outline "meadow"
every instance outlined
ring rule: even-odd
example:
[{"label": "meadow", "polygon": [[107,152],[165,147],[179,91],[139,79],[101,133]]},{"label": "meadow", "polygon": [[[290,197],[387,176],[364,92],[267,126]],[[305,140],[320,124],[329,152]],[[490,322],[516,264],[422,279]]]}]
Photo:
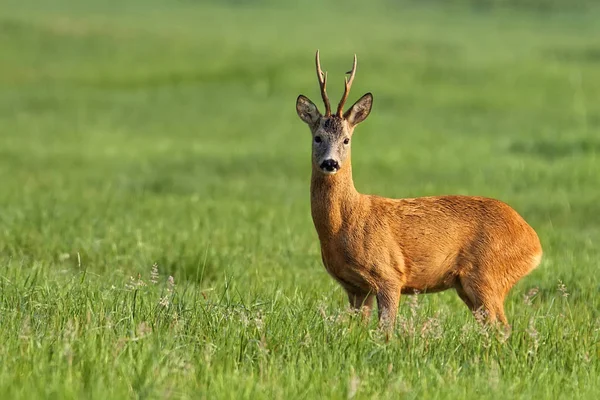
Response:
[{"label": "meadow", "polygon": [[[112,0],[0,1],[0,398],[278,399],[347,398],[491,399],[596,398],[600,393],[600,54],[600,9],[591,1],[331,1],[327,2]],[[373,112],[352,139],[354,180],[359,191],[395,198],[460,193],[500,198],[514,207],[538,231],[545,252],[542,264],[513,289],[505,307],[513,332],[508,336],[476,322],[454,292],[402,298],[394,335],[387,341],[377,329],[375,319],[365,328],[348,309],[345,294],[323,269],[309,205],[310,134],[295,112],[295,99],[301,92],[320,104],[313,56],[317,47],[329,76],[328,90],[334,103],[343,90],[343,75],[357,52],[359,68],[348,103],[370,90],[374,95]]]}]

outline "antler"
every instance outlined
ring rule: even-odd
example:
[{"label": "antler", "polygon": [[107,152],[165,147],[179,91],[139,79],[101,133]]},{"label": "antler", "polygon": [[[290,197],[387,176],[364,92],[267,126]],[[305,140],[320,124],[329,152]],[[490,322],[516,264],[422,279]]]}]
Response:
[{"label": "antler", "polygon": [[326,108],[325,113],[326,117],[331,115],[331,108],[328,96],[326,90],[327,72],[323,73],[321,69],[319,55],[319,50],[317,50],[316,55],[316,64],[317,74],[319,82],[321,93],[322,98]]},{"label": "antler", "polygon": [[342,118],[343,114],[343,108],[348,96],[355,76],[357,64],[357,58],[355,53],[352,70],[346,73],[350,75],[349,79],[345,77],[345,88],[344,93],[340,102],[337,109],[337,115]]}]

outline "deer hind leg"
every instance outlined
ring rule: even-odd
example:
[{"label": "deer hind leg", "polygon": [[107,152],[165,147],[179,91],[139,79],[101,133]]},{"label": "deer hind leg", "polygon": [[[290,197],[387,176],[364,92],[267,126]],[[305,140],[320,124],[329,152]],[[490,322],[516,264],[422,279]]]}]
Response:
[{"label": "deer hind leg", "polygon": [[474,314],[481,313],[485,321],[489,323],[494,323],[499,322],[505,326],[509,326],[504,311],[504,302],[506,290],[496,288],[493,284],[473,278],[460,277],[460,281],[456,286],[456,290],[460,297]]},{"label": "deer hind leg", "polygon": [[457,279],[457,283],[455,285],[455,289],[457,293],[460,298],[467,306],[471,312],[475,311],[475,309],[474,300],[471,299],[463,287],[461,283]]},{"label": "deer hind leg", "polygon": [[392,285],[381,288],[377,294],[377,298],[379,319],[379,327],[388,332],[392,331],[394,326],[399,304],[401,292],[401,288],[395,285]]},{"label": "deer hind leg", "polygon": [[375,296],[370,292],[365,292],[360,290],[356,290],[346,289],[350,305],[354,309],[360,312],[364,322],[366,323],[369,320],[371,313]]}]

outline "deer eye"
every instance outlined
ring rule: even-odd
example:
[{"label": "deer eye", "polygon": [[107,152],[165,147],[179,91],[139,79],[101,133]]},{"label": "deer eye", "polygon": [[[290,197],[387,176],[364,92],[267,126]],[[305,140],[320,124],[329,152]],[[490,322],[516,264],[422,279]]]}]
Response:
[{"label": "deer eye", "polygon": [[314,138],[314,142],[317,143],[321,143],[322,141],[321,137],[319,136],[315,136]]},{"label": "deer eye", "polygon": [[349,144],[350,139],[349,138],[345,138],[343,142],[345,145]]}]

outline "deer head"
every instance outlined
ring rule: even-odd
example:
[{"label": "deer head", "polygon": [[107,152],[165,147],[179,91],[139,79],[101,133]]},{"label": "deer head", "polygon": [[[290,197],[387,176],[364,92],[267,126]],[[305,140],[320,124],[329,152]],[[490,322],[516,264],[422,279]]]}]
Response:
[{"label": "deer head", "polygon": [[365,94],[344,113],[343,109],[356,73],[357,59],[355,54],[352,70],[346,73],[351,77],[345,79],[345,90],[337,108],[336,114],[332,116],[330,103],[326,91],[327,73],[321,70],[319,55],[318,49],[316,55],[316,68],[321,94],[325,107],[325,114],[321,114],[315,104],[305,96],[301,95],[297,98],[296,110],[300,118],[309,125],[312,135],[312,155],[313,167],[325,174],[331,175],[337,173],[343,166],[350,154],[350,143],[355,126],[366,119],[371,110],[373,99],[372,93]]}]

